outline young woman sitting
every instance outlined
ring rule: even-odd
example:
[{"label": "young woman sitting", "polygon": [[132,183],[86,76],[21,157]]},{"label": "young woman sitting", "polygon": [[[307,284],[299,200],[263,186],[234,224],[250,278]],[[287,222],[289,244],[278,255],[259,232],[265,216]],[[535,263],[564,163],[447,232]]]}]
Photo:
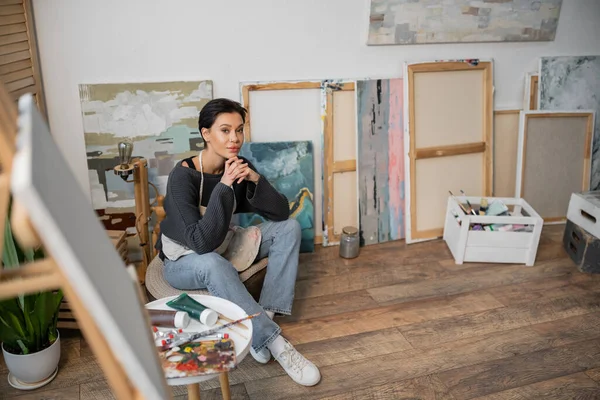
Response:
[{"label": "young woman sitting", "polygon": [[[164,262],[165,279],[174,287],[181,290],[208,289],[212,295],[229,300],[238,305],[248,314],[262,313],[252,320],[253,330],[251,353],[258,362],[267,363],[272,355],[294,381],[301,385],[312,386],[320,381],[320,373],[317,367],[301,355],[281,334],[281,328],[272,320],[274,313],[290,315],[292,306],[298,265],[301,230],[297,221],[290,219],[288,199],[273,187],[248,160],[237,156],[244,141],[244,127],[246,111],[239,103],[226,99],[214,99],[204,106],[199,114],[199,127],[204,143],[204,149],[197,156],[186,159],[176,165],[169,176],[164,204],[166,215],[160,226],[161,234],[156,245]],[[236,268],[216,251],[226,239],[233,213],[253,212],[263,216],[268,221],[259,225],[261,240],[257,258],[261,259],[268,256],[269,260],[260,299],[257,303],[240,280]]]}]

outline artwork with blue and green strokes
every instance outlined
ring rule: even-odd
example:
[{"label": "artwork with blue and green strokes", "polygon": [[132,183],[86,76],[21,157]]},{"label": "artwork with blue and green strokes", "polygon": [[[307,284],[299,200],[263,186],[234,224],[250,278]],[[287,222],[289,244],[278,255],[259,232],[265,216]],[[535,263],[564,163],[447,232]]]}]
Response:
[{"label": "artwork with blue and green strokes", "polygon": [[[313,195],[314,191],[314,177],[313,146],[311,141],[292,141],[288,142],[253,142],[244,144],[241,150],[240,155],[248,159],[263,176],[280,192],[287,197],[290,204],[290,216],[300,223],[302,230],[302,237],[300,252],[314,252],[314,240],[315,236]],[[239,214],[237,223],[244,227],[260,224],[266,220],[258,214]]]}]

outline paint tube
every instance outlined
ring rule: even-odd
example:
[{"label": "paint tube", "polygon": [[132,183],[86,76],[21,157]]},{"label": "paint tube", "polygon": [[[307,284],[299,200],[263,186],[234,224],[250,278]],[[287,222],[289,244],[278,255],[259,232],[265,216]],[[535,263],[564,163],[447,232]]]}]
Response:
[{"label": "paint tube", "polygon": [[505,204],[498,200],[493,200],[489,205],[486,212],[486,215],[491,216],[495,216],[508,215],[508,208]]},{"label": "paint tube", "polygon": [[167,302],[167,306],[180,311],[184,311],[188,313],[190,317],[199,321],[203,324],[210,327],[216,324],[218,317],[218,313],[206,307],[192,298],[187,293],[183,293],[176,298]]},{"label": "paint tube", "polygon": [[147,309],[150,319],[151,325],[159,327],[172,328],[185,328],[189,325],[190,319],[189,315],[183,311],[160,310],[152,309]]},{"label": "paint tube", "polygon": [[512,231],[513,229],[513,225],[511,224],[493,224],[492,226],[492,230],[495,231]]},{"label": "paint tube", "polygon": [[481,200],[479,211],[479,215],[483,216],[486,215],[487,207],[488,207],[488,203],[487,199],[483,198]]}]

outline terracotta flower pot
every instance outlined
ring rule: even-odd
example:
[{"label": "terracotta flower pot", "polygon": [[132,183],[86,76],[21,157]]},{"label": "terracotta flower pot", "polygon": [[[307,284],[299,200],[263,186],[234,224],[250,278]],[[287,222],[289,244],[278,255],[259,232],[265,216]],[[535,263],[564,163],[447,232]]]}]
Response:
[{"label": "terracotta flower pot", "polygon": [[5,362],[10,373],[13,377],[26,384],[32,384],[43,381],[51,376],[57,368],[60,358],[61,353],[60,342],[60,335],[58,334],[54,343],[45,349],[35,353],[24,355],[18,355],[7,352],[2,343],[2,349]]}]

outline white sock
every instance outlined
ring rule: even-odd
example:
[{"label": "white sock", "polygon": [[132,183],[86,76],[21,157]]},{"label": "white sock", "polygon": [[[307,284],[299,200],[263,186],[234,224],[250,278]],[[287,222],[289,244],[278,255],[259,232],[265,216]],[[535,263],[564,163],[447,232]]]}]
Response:
[{"label": "white sock", "polygon": [[277,357],[283,352],[286,341],[284,339],[281,335],[279,335],[266,347],[268,347],[271,353],[275,358]]},{"label": "white sock", "polygon": [[271,319],[273,320],[274,316],[275,313],[271,311],[266,311],[267,316]]}]

